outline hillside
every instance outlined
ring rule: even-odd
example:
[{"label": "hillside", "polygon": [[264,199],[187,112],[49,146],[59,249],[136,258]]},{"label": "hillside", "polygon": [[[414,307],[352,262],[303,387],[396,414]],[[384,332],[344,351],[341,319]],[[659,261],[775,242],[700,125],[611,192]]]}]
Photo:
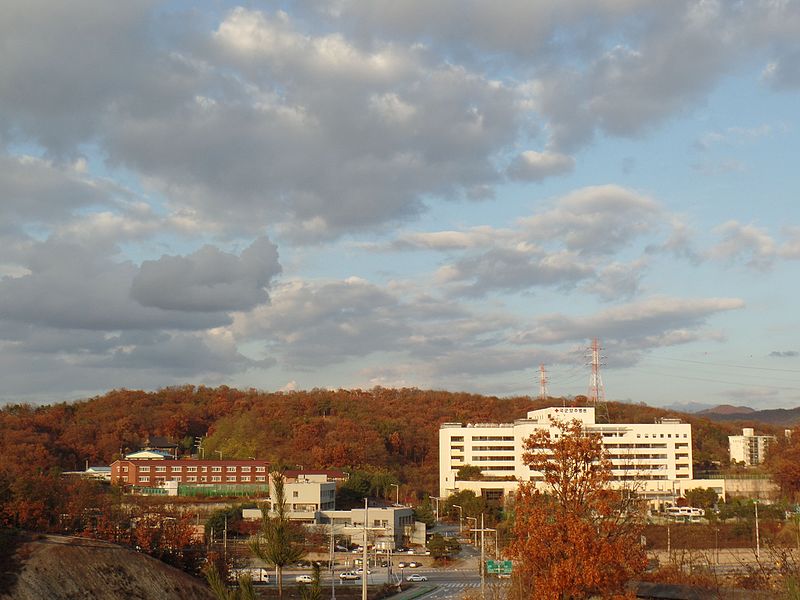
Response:
[{"label": "hillside", "polygon": [[72,600],[78,598],[91,598],[95,600],[119,600],[123,599],[160,600],[164,598],[194,600],[213,599],[213,595],[203,582],[148,556],[120,546],[96,540],[49,535],[31,537],[21,542],[12,561],[14,572],[6,575],[0,598],[19,600]]},{"label": "hillside", "polygon": [[[408,500],[424,492],[433,493],[438,487],[438,428],[442,422],[509,422],[536,408],[564,402],[557,397],[544,402],[527,397],[501,398],[471,394],[419,389],[323,390],[276,392],[183,386],[151,392],[118,390],[81,402],[38,407],[10,406],[0,410],[0,484],[4,473],[12,480],[34,472],[45,473],[54,467],[68,470],[82,467],[86,460],[93,464],[108,464],[123,451],[137,447],[148,434],[164,435],[183,442],[183,452],[189,452],[195,437],[205,436],[203,447],[207,457],[219,451],[227,458],[263,457],[277,463],[310,467],[352,467],[382,469],[392,472],[402,483]],[[738,432],[736,425],[637,404],[609,403],[609,416],[613,422],[651,422],[662,416],[680,417],[694,425],[695,462],[727,459],[727,436]]]}]

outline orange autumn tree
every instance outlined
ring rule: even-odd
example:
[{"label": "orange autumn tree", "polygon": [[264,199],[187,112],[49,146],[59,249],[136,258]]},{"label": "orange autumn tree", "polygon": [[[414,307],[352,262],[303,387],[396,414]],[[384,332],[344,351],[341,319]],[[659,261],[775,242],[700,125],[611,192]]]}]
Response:
[{"label": "orange autumn tree", "polygon": [[540,600],[562,600],[595,597],[624,598],[624,584],[646,567],[646,555],[640,541],[643,528],[642,508],[633,490],[612,489],[611,463],[602,445],[599,435],[586,433],[579,421],[566,422],[552,421],[550,430],[537,431],[527,441],[523,460],[532,470],[540,473],[544,484],[539,490],[534,482],[522,484],[515,499],[514,540],[510,546],[516,581],[513,590],[524,590],[522,597]]}]

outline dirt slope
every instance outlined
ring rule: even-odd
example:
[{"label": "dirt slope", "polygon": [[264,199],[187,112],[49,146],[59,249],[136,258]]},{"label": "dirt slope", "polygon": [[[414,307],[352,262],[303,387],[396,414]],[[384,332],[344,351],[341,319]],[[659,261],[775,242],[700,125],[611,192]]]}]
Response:
[{"label": "dirt slope", "polygon": [[8,588],[0,590],[0,598],[19,600],[115,600],[120,599],[158,600],[163,599],[210,600],[214,598],[203,582],[152,558],[122,547],[99,541],[73,537],[43,536],[41,538],[24,541],[18,546],[14,557],[16,576],[6,583]]}]

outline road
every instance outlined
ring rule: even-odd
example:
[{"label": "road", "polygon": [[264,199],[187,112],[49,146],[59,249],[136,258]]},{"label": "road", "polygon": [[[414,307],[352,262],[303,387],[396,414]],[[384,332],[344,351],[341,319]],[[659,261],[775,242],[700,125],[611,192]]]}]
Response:
[{"label": "road", "polygon": [[[395,569],[392,581],[396,582],[402,571],[403,581],[403,587],[420,589],[424,587],[434,588],[431,592],[422,597],[426,599],[445,600],[460,599],[465,591],[472,589],[476,590],[480,588],[480,578],[477,572],[477,561],[469,561],[465,566],[464,562],[460,563],[458,568],[439,568],[425,567],[410,569]],[[386,568],[378,568],[369,575],[368,584],[373,585],[380,585],[387,582]],[[300,574],[309,574],[310,570],[292,569],[284,572],[284,583],[292,586],[296,576]],[[411,583],[404,580],[412,573],[417,573],[426,577],[427,582]],[[362,581],[340,581],[337,575],[335,584],[338,589],[343,586],[360,586]],[[329,573],[323,573],[321,579],[322,590],[329,590],[331,586],[331,579]],[[498,583],[491,579],[490,584]]]}]

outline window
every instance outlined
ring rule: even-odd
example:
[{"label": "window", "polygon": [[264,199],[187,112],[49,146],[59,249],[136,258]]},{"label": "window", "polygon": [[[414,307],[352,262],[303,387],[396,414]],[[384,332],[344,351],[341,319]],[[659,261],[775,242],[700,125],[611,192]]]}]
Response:
[{"label": "window", "polygon": [[190,466],[186,468],[187,472],[194,473],[198,472],[197,471],[197,467],[195,466]]},{"label": "window", "polygon": [[299,492],[297,491],[293,491],[293,498],[298,498],[299,496]]},{"label": "window", "polygon": [[235,466],[227,466],[227,469],[226,469],[228,473],[235,473],[237,469],[237,467]]},{"label": "window", "polygon": [[139,478],[139,482],[149,482],[149,476],[140,476]]},{"label": "window", "polygon": [[242,483],[243,482],[249,483],[251,480],[250,476],[242,476],[241,479]]},{"label": "window", "polygon": [[197,482],[197,477],[195,476],[187,476],[187,482]]},{"label": "window", "polygon": [[256,476],[256,481],[259,482],[264,482],[266,481],[266,477],[264,476]]},{"label": "window", "polygon": [[202,476],[201,479],[202,482],[206,482],[208,481],[208,477],[206,476]]},{"label": "window", "polygon": [[237,481],[237,477],[235,475],[231,476],[230,475],[226,477],[227,482],[235,482]]},{"label": "window", "polygon": [[453,436],[449,439],[451,439],[451,442],[462,442],[464,441],[464,437],[462,436]]},{"label": "window", "polygon": [[212,482],[221,482],[221,476],[212,476],[211,478]]},{"label": "window", "polygon": [[208,468],[207,466],[202,466],[202,472],[207,472]]},{"label": "window", "polygon": [[166,472],[166,467],[164,466],[156,466],[155,469],[156,472],[161,473]]},{"label": "window", "polygon": [[212,472],[218,473],[222,471],[222,467],[220,466],[214,466],[211,468]]},{"label": "window", "polygon": [[182,471],[182,466],[173,466],[172,465],[171,470],[173,473],[178,472],[178,473]]},{"label": "window", "polygon": [[262,466],[257,466],[256,468],[256,472],[259,473],[263,473],[266,471],[266,467]]},{"label": "window", "polygon": [[140,472],[150,472],[150,467],[148,466],[142,466],[139,468]]},{"label": "window", "polygon": [[122,472],[126,473],[128,472],[128,468],[127,466],[123,466],[122,468]]},{"label": "window", "polygon": [[251,467],[249,466],[245,466],[241,467],[241,472],[246,473],[252,472],[251,471]]}]

